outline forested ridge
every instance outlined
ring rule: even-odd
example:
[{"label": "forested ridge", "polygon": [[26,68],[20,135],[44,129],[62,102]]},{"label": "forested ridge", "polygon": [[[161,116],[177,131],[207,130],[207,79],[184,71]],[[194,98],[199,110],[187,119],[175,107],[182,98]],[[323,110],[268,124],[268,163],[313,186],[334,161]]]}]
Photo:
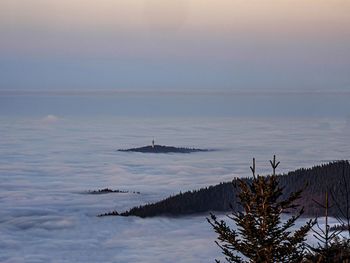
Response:
[{"label": "forested ridge", "polygon": [[[298,201],[305,208],[305,215],[322,216],[324,212],[322,208],[316,204],[314,200],[322,202],[326,191],[332,192],[332,199],[336,200],[340,206],[346,206],[346,201],[343,193],[344,187],[349,187],[350,178],[350,166],[349,161],[337,161],[326,164],[315,166],[311,168],[302,168],[282,175],[278,175],[279,184],[284,187],[283,198],[298,190],[303,189],[302,198]],[[149,217],[160,216],[177,216],[208,212],[209,211],[229,211],[231,208],[235,210],[240,210],[237,195],[239,190],[234,185],[238,182],[236,178],[231,182],[227,182],[216,185],[171,196],[161,201],[152,204],[148,204],[133,208],[128,211],[121,213],[115,211],[101,215],[102,216],[112,215],[129,216]],[[339,210],[336,206],[331,205],[329,211],[329,215],[336,215]],[[251,178],[245,178],[243,180],[250,182]],[[344,185],[344,177],[346,181]]]},{"label": "forested ridge", "polygon": [[131,152],[150,153],[186,153],[203,152],[207,152],[212,151],[214,150],[206,149],[189,148],[181,147],[168,146],[158,145],[153,145],[155,146],[149,145],[151,146],[146,146],[137,148],[125,149],[120,149],[117,151],[124,152]]}]

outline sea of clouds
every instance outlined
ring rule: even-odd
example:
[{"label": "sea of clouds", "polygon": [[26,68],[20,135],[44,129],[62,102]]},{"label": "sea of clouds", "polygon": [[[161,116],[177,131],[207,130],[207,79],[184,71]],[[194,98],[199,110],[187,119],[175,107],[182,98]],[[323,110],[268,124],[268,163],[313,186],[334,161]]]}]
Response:
[{"label": "sea of clouds", "polygon": [[[205,220],[206,214],[179,218],[167,218],[163,217],[143,219],[133,217],[125,218],[113,217],[97,218],[97,214],[113,210],[123,211],[137,205],[153,202],[181,191],[191,190],[250,175],[249,166],[253,156],[257,159],[258,173],[265,174],[271,171],[268,162],[275,153],[281,162],[279,172],[285,172],[302,167],[308,167],[339,159],[349,159],[350,145],[349,123],[344,118],[305,118],[173,117],[142,118],[134,117],[84,117],[46,115],[39,117],[22,116],[0,117],[0,262],[213,262],[214,258],[220,258],[220,251],[214,243],[216,235]],[[188,154],[150,154],[118,152],[117,149],[149,145],[154,137],[157,144],[213,149],[217,151]],[[119,193],[100,195],[88,195],[85,191],[107,188],[141,192],[141,194]]]}]

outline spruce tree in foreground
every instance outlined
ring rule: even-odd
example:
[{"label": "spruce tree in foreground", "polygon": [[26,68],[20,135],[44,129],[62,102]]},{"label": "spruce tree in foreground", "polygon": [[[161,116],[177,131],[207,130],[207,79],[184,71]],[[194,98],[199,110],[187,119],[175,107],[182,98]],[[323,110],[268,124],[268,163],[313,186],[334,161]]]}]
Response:
[{"label": "spruce tree in foreground", "polygon": [[[317,229],[312,229],[314,238],[318,241],[316,247],[309,246],[310,253],[306,255],[304,262],[307,263],[315,262],[320,263],[331,263],[335,262],[344,263],[350,263],[350,242],[349,238],[345,238],[342,234],[343,230],[349,231],[348,226],[344,222],[345,219],[339,217],[338,219],[342,224],[340,229],[332,229],[328,223],[329,218],[328,213],[330,206],[328,198],[328,189],[325,193],[325,202],[321,203],[315,200],[313,201],[325,211],[324,218],[324,228],[317,222],[315,225]],[[346,189],[347,193],[350,190]]]},{"label": "spruce tree in foreground", "polygon": [[[235,223],[237,230],[232,229],[224,220],[220,220],[213,214],[207,219],[219,236],[217,244],[222,250],[227,262],[262,262],[266,263],[279,262],[301,262],[304,256],[306,235],[314,224],[313,220],[308,221],[305,225],[292,232],[291,228],[303,213],[303,209],[294,203],[301,197],[302,190],[290,194],[287,198],[283,199],[282,196],[284,188],[279,186],[277,177],[275,171],[278,165],[274,156],[273,161],[270,161],[273,171],[273,175],[264,177],[255,174],[255,159],[251,168],[254,177],[251,181],[245,180],[239,180],[238,186],[240,189],[238,196],[243,211],[234,211],[227,217]],[[295,212],[289,219],[285,221],[281,219],[282,213]]]}]

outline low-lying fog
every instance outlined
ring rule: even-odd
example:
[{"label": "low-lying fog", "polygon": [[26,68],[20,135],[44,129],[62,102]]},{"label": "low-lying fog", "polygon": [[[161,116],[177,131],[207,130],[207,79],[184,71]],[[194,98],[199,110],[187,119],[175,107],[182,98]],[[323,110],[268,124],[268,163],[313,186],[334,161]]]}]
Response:
[{"label": "low-lying fog", "polygon": [[[279,172],[286,172],[297,168],[315,165],[337,159],[348,159],[350,151],[349,138],[349,126],[344,118],[310,117],[267,118],[241,117],[158,117],[154,118],[122,117],[56,116],[49,112],[39,116],[1,116],[0,124],[0,262],[211,262],[221,254],[214,242],[216,235],[206,221],[204,215],[180,218],[153,218],[149,219],[112,217],[98,218],[97,214],[113,210],[123,211],[134,206],[158,200],[169,195],[230,180],[234,177],[249,176],[249,166],[252,158],[256,156],[259,174],[267,174],[270,170],[268,161],[275,153],[281,162]],[[117,149],[149,145],[154,137],[157,144],[214,149],[218,151],[187,154],[150,154],[118,152]],[[126,193],[115,193],[100,195],[85,194],[89,190],[107,188],[140,192],[140,194]]]}]

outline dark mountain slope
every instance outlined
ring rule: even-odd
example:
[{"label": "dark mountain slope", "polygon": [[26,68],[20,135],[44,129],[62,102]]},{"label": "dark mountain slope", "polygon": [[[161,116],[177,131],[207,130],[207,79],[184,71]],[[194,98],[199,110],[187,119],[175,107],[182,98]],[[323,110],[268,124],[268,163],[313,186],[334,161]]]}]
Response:
[{"label": "dark mountain slope", "polygon": [[[109,215],[151,217],[163,215],[172,216],[176,216],[213,211],[230,211],[230,205],[236,210],[240,209],[236,196],[238,190],[232,185],[238,180],[234,179],[233,182],[222,183],[218,185],[205,188],[199,190],[191,191],[172,196],[154,204],[149,204],[138,207],[135,207],[128,211],[119,214],[116,212],[107,213],[100,216]],[[306,215],[323,215],[323,210],[315,204],[314,199],[322,203],[325,193],[327,189],[334,192],[336,200],[344,207],[345,205],[345,197],[340,190],[344,188],[343,173],[348,183],[350,183],[350,165],[348,161],[338,161],[306,169],[301,169],[279,176],[280,185],[285,187],[284,192],[285,197],[294,191],[305,188],[302,198],[299,202],[304,206]],[[337,209],[334,205],[330,210],[330,215],[337,215]],[[250,180],[248,177],[243,180]],[[306,183],[308,185],[305,189]]]}]

